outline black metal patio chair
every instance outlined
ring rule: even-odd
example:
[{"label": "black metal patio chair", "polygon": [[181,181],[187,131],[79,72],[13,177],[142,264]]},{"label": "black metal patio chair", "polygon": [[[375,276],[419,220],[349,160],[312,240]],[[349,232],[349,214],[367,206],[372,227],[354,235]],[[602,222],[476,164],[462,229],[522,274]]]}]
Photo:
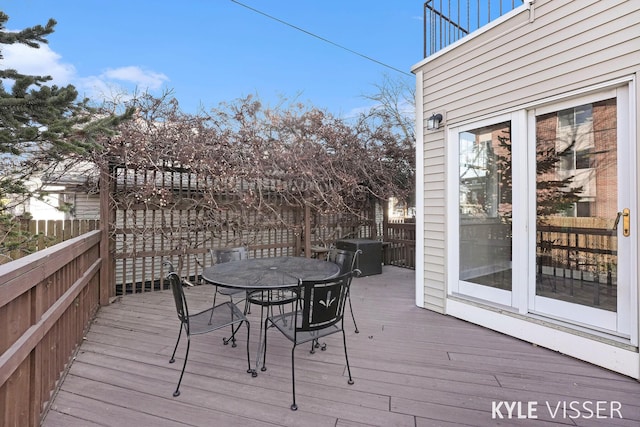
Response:
[{"label": "black metal patio chair", "polygon": [[[327,255],[327,261],[335,263],[340,266],[340,270],[339,274],[341,275],[354,270],[356,265],[358,255],[362,253],[362,249],[359,249],[355,252],[336,248],[332,248]],[[316,339],[312,341],[310,353],[315,354],[315,349],[319,348],[324,352],[326,349],[326,343],[321,343]],[[359,333],[356,321],[354,315],[350,295],[350,285],[349,288],[349,292],[347,296],[351,315],[355,329],[355,333]],[[351,281],[352,278],[348,279]]]},{"label": "black metal patio chair", "polygon": [[[227,248],[211,249],[210,252],[213,264],[218,264],[233,261],[243,260],[248,258],[248,251],[246,247],[229,247]],[[247,294],[245,290],[216,286],[213,302],[213,306],[215,306],[217,294],[223,295],[229,298],[230,302],[236,304],[246,299]],[[223,338],[224,346],[231,342],[233,347],[236,347],[235,333],[239,326],[234,329],[232,326],[232,335],[228,338]],[[240,295],[243,297],[235,301],[234,300],[234,296],[238,296]],[[245,310],[249,307],[245,302]]]},{"label": "black metal patio chair", "polygon": [[171,357],[169,363],[175,363],[175,355],[182,335],[183,329],[187,337],[187,346],[184,361],[179,380],[173,395],[175,397],[180,395],[180,387],[184,374],[188,358],[190,347],[191,335],[197,335],[206,333],[237,324],[239,326],[244,322],[247,327],[247,361],[248,367],[247,372],[253,374],[250,363],[249,348],[250,325],[244,314],[236,305],[229,301],[199,312],[194,314],[190,314],[183,287],[183,283],[181,278],[170,266],[170,271],[166,277],[170,284],[175,302],[177,314],[180,321],[180,331]]},{"label": "black metal patio chair", "polygon": [[[358,256],[363,253],[361,249],[357,249],[355,252],[336,248],[332,248],[329,253],[327,259],[328,261],[336,263],[340,266],[340,274],[343,274],[349,271],[354,271],[356,268]],[[350,286],[347,297],[349,304],[349,308],[355,329],[355,333],[359,333],[359,332],[353,311],[350,295]]]},{"label": "black metal patio chair", "polygon": [[291,355],[292,377],[292,388],[293,402],[291,406],[291,410],[297,410],[295,391],[295,349],[297,345],[315,340],[335,333],[342,332],[346,364],[348,375],[348,384],[353,384],[347,351],[346,336],[344,332],[344,307],[347,299],[352,276],[355,272],[351,271],[337,277],[323,280],[309,281],[300,280],[296,292],[300,297],[294,301],[294,311],[267,317],[264,324],[263,370],[266,370],[267,336],[268,329],[274,326],[288,339],[293,343]]}]

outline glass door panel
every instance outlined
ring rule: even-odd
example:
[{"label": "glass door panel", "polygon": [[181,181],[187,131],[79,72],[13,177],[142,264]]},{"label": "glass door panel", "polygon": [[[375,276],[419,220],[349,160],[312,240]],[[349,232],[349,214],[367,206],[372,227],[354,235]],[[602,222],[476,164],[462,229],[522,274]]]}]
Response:
[{"label": "glass door panel", "polygon": [[[507,292],[512,290],[512,228],[511,121],[501,123],[458,133],[459,181],[459,281]],[[495,293],[486,289],[486,298],[496,300]],[[464,286],[461,290],[465,293],[474,293],[470,291],[464,292]]]},{"label": "glass door panel", "polygon": [[530,236],[535,249],[531,263],[533,267],[529,307],[534,313],[552,317],[626,337],[632,336],[637,327],[637,312],[631,305],[637,283],[637,272],[631,260],[635,258],[637,232],[631,227],[633,208],[636,204],[634,149],[629,132],[630,111],[632,104],[629,100],[628,87],[622,86],[615,89],[531,111],[531,125],[535,132],[535,184],[535,236]]},{"label": "glass door panel", "polygon": [[616,99],[613,98],[536,116],[536,182],[537,229],[536,234],[536,295],[613,312],[617,311],[617,279],[618,255],[617,233],[614,226],[618,210],[618,162],[616,118]]}]

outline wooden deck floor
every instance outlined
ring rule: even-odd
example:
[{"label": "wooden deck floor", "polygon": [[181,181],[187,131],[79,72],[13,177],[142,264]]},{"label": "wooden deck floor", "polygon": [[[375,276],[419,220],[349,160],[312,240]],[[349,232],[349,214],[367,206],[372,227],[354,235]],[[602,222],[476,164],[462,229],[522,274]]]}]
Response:
[{"label": "wooden deck floor", "polygon": [[[327,338],[328,350],[311,355],[306,345],[296,350],[297,395],[298,412],[291,411],[290,344],[275,331],[269,331],[268,370],[253,378],[245,372],[244,348],[221,345],[226,331],[193,337],[189,361],[179,397],[171,397],[183,362],[168,363],[179,328],[169,291],[125,297],[101,309],[51,405],[43,423],[44,427],[139,426],[364,426],[449,426],[534,425],[640,426],[640,382],[463,321],[418,308],[414,303],[413,271],[394,267],[384,267],[383,274],[353,280],[352,296],[360,333],[355,335],[351,322],[347,321],[349,353],[355,384],[348,386],[340,334]],[[524,414],[528,402],[536,402],[538,420],[507,419],[507,409],[500,407],[504,419],[492,419],[492,401],[522,401]],[[622,418],[586,418],[585,405],[595,410],[596,401],[619,402]],[[186,290],[193,310],[210,305],[212,287],[200,286]],[[574,411],[563,411],[563,403],[578,402],[582,417],[573,419]],[[259,322],[252,321],[252,359]],[[180,357],[184,356],[184,344],[178,351]],[[553,418],[549,410],[558,410]]]}]

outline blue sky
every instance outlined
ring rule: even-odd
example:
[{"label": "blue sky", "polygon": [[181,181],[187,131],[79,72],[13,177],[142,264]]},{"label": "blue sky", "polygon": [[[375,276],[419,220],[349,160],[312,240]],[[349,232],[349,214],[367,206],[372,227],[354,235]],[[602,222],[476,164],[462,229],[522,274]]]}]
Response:
[{"label": "blue sky", "polygon": [[[383,82],[385,75],[414,87],[415,78],[410,72],[411,66],[422,60],[422,0],[367,1],[361,0],[333,0],[317,1],[295,0],[157,0],[153,1],[119,0],[3,0],[2,10],[8,15],[7,29],[16,30],[57,19],[56,32],[48,38],[49,44],[38,50],[19,46],[2,46],[2,68],[15,68],[24,73],[53,75],[55,84],[74,84],[82,94],[94,97],[104,94],[120,93],[123,87],[129,94],[136,88],[159,94],[165,89],[171,89],[185,112],[196,112],[200,107],[211,108],[250,94],[257,95],[265,104],[276,105],[282,98],[304,102],[346,118],[371,105],[362,95],[376,93],[375,85]],[[403,72],[384,66],[248,9],[252,8]]]}]

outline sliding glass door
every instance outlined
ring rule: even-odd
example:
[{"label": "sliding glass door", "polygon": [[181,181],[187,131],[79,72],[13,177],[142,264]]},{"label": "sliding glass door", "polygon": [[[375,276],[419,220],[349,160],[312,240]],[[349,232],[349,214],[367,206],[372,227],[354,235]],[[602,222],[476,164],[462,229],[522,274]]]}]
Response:
[{"label": "sliding glass door", "polygon": [[535,130],[535,276],[530,289],[532,311],[623,335],[630,334],[630,301],[632,285],[637,287],[631,263],[631,256],[633,252],[632,237],[638,234],[631,228],[635,192],[628,130],[627,92],[624,87],[530,111],[529,126]]},{"label": "sliding glass door", "polygon": [[629,87],[625,85],[517,111],[497,117],[450,128],[448,134],[448,256],[449,294],[481,300],[526,315],[535,315],[620,336],[634,336],[638,314],[632,301],[637,300],[637,268],[632,260],[637,259],[637,232],[634,228],[636,199],[635,149],[631,137]]}]

